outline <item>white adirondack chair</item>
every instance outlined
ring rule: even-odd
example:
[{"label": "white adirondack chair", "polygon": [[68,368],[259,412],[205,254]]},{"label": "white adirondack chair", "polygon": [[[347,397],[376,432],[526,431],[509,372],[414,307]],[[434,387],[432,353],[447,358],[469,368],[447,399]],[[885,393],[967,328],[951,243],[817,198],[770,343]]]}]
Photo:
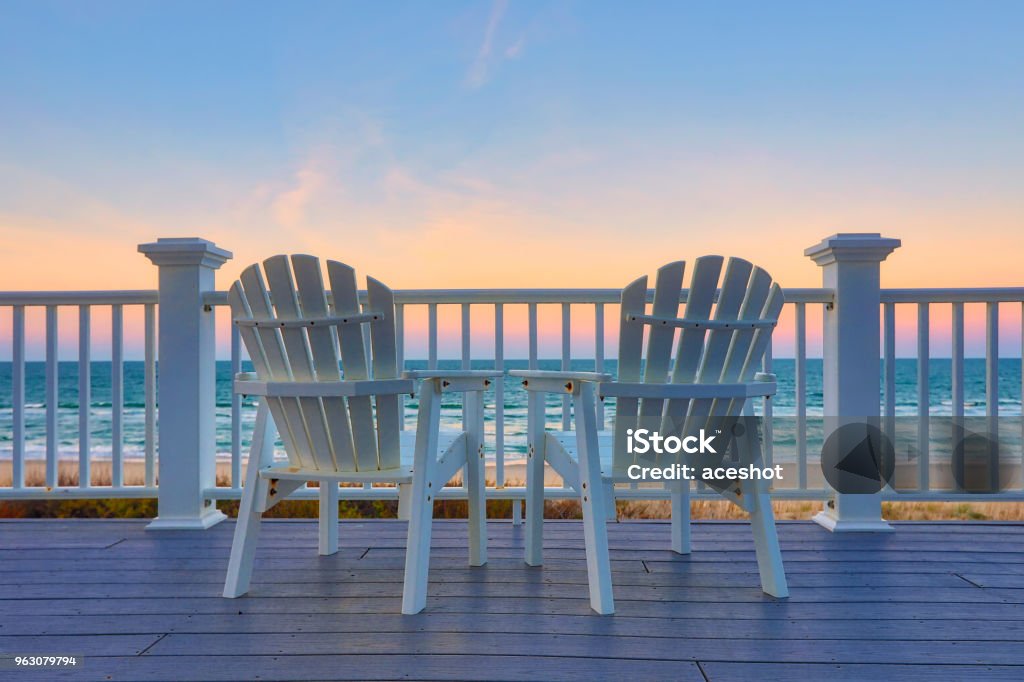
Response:
[{"label": "white adirondack chair", "polygon": [[[333,299],[327,297],[318,259],[309,255],[276,256],[246,269],[230,289],[229,300],[234,319],[256,371],[236,377],[234,392],[260,398],[257,418],[223,596],[235,598],[248,592],[262,513],[309,481],[319,481],[319,554],[337,553],[339,483],[395,483],[400,491],[399,516],[409,519],[402,612],[410,615],[423,610],[426,600],[433,499],[436,491],[462,468],[469,499],[469,563],[475,566],[486,564],[486,532],[483,449],[483,392],[498,373],[479,371],[398,372],[393,291],[373,278],[367,278],[367,304],[360,309],[354,269],[334,260],[326,263]],[[467,420],[462,431],[442,432],[439,428],[441,392],[465,392]],[[400,430],[400,395],[413,393],[415,379],[421,379],[416,431]],[[287,463],[274,463],[273,451],[275,425],[288,456]],[[365,348],[364,326],[369,328],[369,349]]]},{"label": "white adirondack chair", "polygon": [[[734,428],[741,417],[753,417],[751,398],[775,394],[774,376],[757,372],[784,302],[781,289],[764,270],[738,258],[729,258],[722,276],[723,257],[706,255],[696,260],[683,317],[678,317],[685,262],[668,263],[658,271],[652,310],[646,313],[647,276],[637,279],[623,290],[621,297],[618,379],[602,373],[516,370],[509,373],[522,378],[529,395],[529,445],[527,475],[526,564],[542,564],[544,462],[550,464],[581,496],[591,605],[598,614],[614,613],[614,606],[605,520],[615,518],[614,484],[628,482],[627,470],[631,464],[675,464],[674,456],[641,456],[627,453],[628,429],[649,428],[665,436],[723,432],[717,441],[739,452],[738,467],[760,462],[761,445],[753,419],[745,419],[746,430]],[[764,480],[724,481],[715,486],[718,492],[750,513],[762,587],[770,596],[785,597],[788,593],[768,491]],[[690,482],[668,484],[671,500],[671,549],[684,554],[690,551],[689,514]],[[544,404],[547,393],[572,394],[575,431],[551,432],[545,431]],[[597,397],[617,398],[613,432],[598,432]],[[697,460],[682,456],[678,463],[696,465]],[[721,292],[715,300],[721,274]]]}]

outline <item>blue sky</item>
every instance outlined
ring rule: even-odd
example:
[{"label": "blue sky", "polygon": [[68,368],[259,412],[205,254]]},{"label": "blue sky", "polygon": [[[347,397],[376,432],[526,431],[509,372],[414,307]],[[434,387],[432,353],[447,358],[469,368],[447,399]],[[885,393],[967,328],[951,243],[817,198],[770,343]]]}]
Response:
[{"label": "blue sky", "polygon": [[347,260],[396,286],[618,286],[666,260],[716,252],[746,256],[768,267],[787,286],[815,286],[821,275],[801,250],[835,231],[879,231],[905,241],[882,270],[888,286],[1020,286],[1024,235],[1024,2],[164,2],[1,2],[0,7],[0,222],[2,289],[151,287],[155,273],[134,247],[158,236],[202,235],[235,252],[223,282],[254,260],[282,251],[306,251]]},{"label": "blue sky", "polygon": [[[911,236],[922,225],[901,219],[921,206],[998,214],[1001,234],[1021,226],[1001,221],[1021,207],[1024,95],[1024,4],[1018,2],[590,3],[495,2],[267,3],[5,2],[0,7],[0,179],[0,202],[7,224],[20,218],[51,219],[47,229],[87,229],[110,237],[155,236],[154,230],[199,230],[221,241],[254,236],[260,245],[284,230],[318,238],[347,223],[416,233],[449,210],[480,204],[461,219],[486,230],[488,213],[515,206],[559,231],[595,232],[606,244],[632,213],[652,239],[682,231],[779,232],[780,204],[788,204],[794,245],[805,246],[833,229],[855,226]],[[91,210],[117,218],[102,230]],[[963,221],[933,228],[962,234]],[[888,221],[859,222],[888,212]],[[797,272],[816,273],[803,261]]]}]

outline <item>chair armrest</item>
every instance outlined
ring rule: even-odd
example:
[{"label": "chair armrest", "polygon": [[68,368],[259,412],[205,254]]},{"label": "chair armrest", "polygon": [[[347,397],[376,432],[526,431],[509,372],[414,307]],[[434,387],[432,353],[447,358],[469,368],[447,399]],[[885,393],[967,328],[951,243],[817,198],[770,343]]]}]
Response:
[{"label": "chair armrest", "polygon": [[462,392],[483,391],[490,387],[492,380],[503,377],[503,372],[499,370],[410,370],[402,373],[403,378],[410,380],[418,379],[435,381],[442,392]]},{"label": "chair armrest", "polygon": [[511,376],[529,379],[558,379],[596,382],[609,381],[613,378],[611,374],[594,372],[582,372],[551,370],[509,370],[509,375]]},{"label": "chair armrest", "polygon": [[755,381],[744,383],[701,384],[670,384],[615,382],[601,383],[598,388],[598,392],[601,397],[644,398],[657,399],[742,399],[769,396],[776,394],[776,386],[775,382]]},{"label": "chair armrest", "polygon": [[269,382],[236,378],[234,385],[234,393],[251,396],[284,397],[348,397],[382,395],[411,394],[414,390],[414,382],[409,379],[337,381],[333,382],[287,382],[273,381]]},{"label": "chair armrest", "polygon": [[458,378],[499,378],[503,376],[503,372],[499,370],[438,370],[409,370],[402,373],[402,378],[413,379]]},{"label": "chair armrest", "polygon": [[509,375],[523,379],[522,384],[524,390],[551,393],[572,393],[573,383],[584,382],[598,383],[611,381],[612,375],[606,373],[538,370],[510,370]]}]

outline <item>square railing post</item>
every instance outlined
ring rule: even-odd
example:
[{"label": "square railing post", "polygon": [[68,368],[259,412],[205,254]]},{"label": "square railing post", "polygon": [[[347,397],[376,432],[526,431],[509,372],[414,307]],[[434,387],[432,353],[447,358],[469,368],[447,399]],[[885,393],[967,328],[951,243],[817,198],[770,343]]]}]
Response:
[{"label": "square railing post", "polygon": [[[878,233],[835,234],[805,250],[805,254],[822,268],[823,286],[834,291],[834,302],[826,307],[823,319],[823,407],[825,439],[845,424],[874,422],[880,416],[880,331],[879,318],[880,296],[880,263],[902,243],[897,239],[882,238]],[[887,531],[893,528],[882,518],[881,494],[855,494],[836,492],[813,520],[831,531]]]},{"label": "square railing post", "polygon": [[215,400],[216,382],[214,312],[203,305],[203,294],[215,290],[215,271],[233,255],[201,238],[160,238],[156,242],[140,245],[139,250],[159,268],[158,365],[158,451],[159,473],[158,516],[148,525],[147,529],[205,529],[227,518],[204,496],[204,490],[216,484]]}]

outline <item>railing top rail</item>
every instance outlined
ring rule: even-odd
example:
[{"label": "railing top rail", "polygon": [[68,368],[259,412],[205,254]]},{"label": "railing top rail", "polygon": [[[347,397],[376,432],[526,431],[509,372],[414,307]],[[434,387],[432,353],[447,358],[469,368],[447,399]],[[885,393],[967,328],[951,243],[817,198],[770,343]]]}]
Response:
[{"label": "railing top rail", "polygon": [[[517,289],[408,289],[395,291],[395,302],[405,304],[529,304],[533,303],[618,304],[620,289],[600,288],[583,289],[579,288],[521,288]],[[80,291],[0,291],[0,306],[158,304],[158,292],[154,290],[84,290]],[[882,303],[1024,302],[1024,287],[985,287],[981,288],[893,288],[880,290],[880,298]],[[784,290],[787,303],[831,303],[834,297],[833,290],[825,288],[789,288]],[[227,305],[227,291],[217,291],[204,294],[203,301],[205,305],[218,306]],[[682,303],[687,300],[688,290],[682,290],[680,299]],[[647,294],[648,302],[653,300],[654,290],[650,289]]]},{"label": "railing top rail", "polygon": [[52,305],[104,305],[121,304],[125,305],[146,304],[158,304],[158,292],[154,290],[106,290],[104,291],[14,291],[0,292],[0,306],[9,306],[22,305],[29,306]]},{"label": "railing top rail", "polygon": [[906,288],[884,289],[880,290],[880,295],[882,303],[944,303],[1001,302],[1024,302],[1024,287],[1004,287],[1000,288]]},{"label": "railing top rail", "polygon": [[[548,289],[523,288],[519,289],[419,289],[394,291],[396,304],[496,304],[566,303],[587,304],[603,303],[610,304],[619,304],[621,289],[588,289],[570,288]],[[833,290],[822,288],[793,288],[784,290],[787,302],[820,303],[831,303],[834,297]],[[205,294],[203,300],[206,305],[218,306],[227,304],[227,292],[218,291]],[[648,302],[653,302],[654,290],[649,288],[647,295]],[[681,302],[686,302],[688,290],[682,290],[680,298]],[[360,291],[360,298],[365,301],[365,291]]]}]

